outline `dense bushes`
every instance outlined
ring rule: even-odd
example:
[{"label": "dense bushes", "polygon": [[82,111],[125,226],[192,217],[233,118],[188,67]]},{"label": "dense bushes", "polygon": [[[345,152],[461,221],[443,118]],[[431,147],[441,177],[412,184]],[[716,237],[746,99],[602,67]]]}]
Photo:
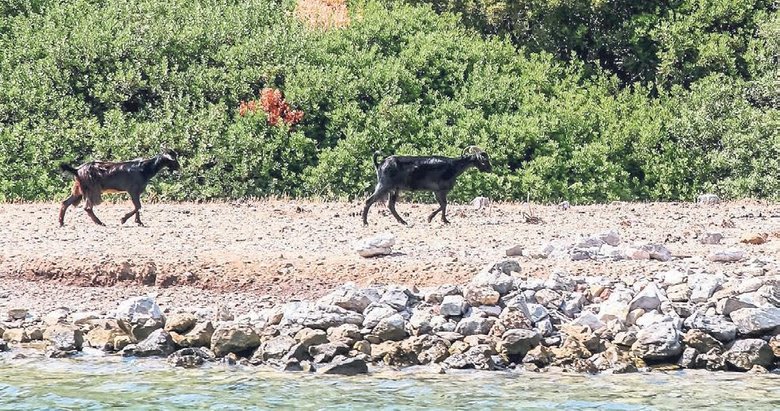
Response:
[{"label": "dense bushes", "polygon": [[[463,8],[460,15],[437,12],[427,5],[353,0],[351,24],[344,29],[308,29],[294,18],[292,0],[208,1],[43,0],[34,2],[5,2],[0,5],[0,172],[0,200],[56,199],[68,189],[55,167],[60,160],[79,162],[94,158],[121,159],[153,154],[161,142],[179,148],[184,168],[178,177],[154,180],[153,196],[183,199],[278,195],[354,198],[364,196],[374,183],[371,152],[458,155],[465,145],[479,144],[492,155],[495,174],[467,173],[452,193],[455,200],[483,194],[500,199],[570,200],[576,203],[619,199],[689,199],[707,189],[729,196],[780,197],[780,116],[778,112],[778,20],[776,11],[761,3],[746,3],[723,19],[724,9],[688,3],[689,17],[669,13],[669,6],[589,7],[589,21],[600,21],[600,35],[586,25],[577,30],[557,12],[545,20],[546,43],[532,42],[509,30],[510,39],[491,34]],[[305,113],[300,123],[270,125],[263,110],[239,116],[240,102],[251,101],[265,86],[281,89],[291,108]],[[710,35],[716,21],[724,21],[728,39]],[[570,2],[541,2],[538,7],[570,7]],[[704,49],[728,52],[704,61]],[[572,40],[581,46],[559,50],[558,43]],[[592,18],[598,12],[618,14],[608,20]],[[679,61],[668,56],[697,56]],[[613,56],[624,56],[620,68]]]}]

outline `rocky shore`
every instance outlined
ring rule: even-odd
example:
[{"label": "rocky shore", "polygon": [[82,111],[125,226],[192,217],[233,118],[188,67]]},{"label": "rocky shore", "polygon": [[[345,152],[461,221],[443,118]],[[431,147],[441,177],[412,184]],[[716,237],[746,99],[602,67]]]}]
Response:
[{"label": "rocky shore", "polygon": [[622,373],[648,370],[697,369],[758,372],[780,371],[780,274],[776,261],[758,258],[748,261],[736,250],[713,251],[706,258],[723,266],[717,271],[690,266],[684,269],[672,264],[650,276],[641,272],[616,278],[609,276],[580,275],[554,269],[545,277],[524,273],[522,262],[530,259],[613,260],[649,260],[672,261],[675,257],[661,244],[623,244],[616,229],[568,241],[559,241],[528,249],[517,247],[506,251],[514,257],[486,265],[466,284],[420,288],[396,286],[358,286],[349,282],[316,300],[286,302],[255,311],[237,313],[223,306],[209,310],[180,310],[169,306],[164,313],[150,295],[123,300],[113,312],[72,311],[62,308],[40,313],[22,307],[9,309],[0,324],[0,358],[12,359],[33,355],[63,357],[78,355],[113,355],[162,358],[173,366],[192,367],[215,361],[289,371],[352,375],[366,373],[373,366],[399,367],[424,365],[436,372],[458,369],[546,371],[552,369],[586,373]]}]

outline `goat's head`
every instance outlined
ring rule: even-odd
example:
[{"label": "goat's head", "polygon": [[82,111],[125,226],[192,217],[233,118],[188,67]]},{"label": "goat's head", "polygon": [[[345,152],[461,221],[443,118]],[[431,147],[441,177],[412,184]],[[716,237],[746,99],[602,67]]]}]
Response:
[{"label": "goat's head", "polygon": [[175,171],[180,169],[180,165],[178,161],[178,156],[177,152],[164,146],[161,146],[161,151],[159,155],[160,159],[164,166],[167,166],[171,171]]},{"label": "goat's head", "polygon": [[477,146],[470,146],[465,148],[462,154],[463,157],[470,157],[479,171],[484,172],[492,172],[492,166],[488,154]]}]

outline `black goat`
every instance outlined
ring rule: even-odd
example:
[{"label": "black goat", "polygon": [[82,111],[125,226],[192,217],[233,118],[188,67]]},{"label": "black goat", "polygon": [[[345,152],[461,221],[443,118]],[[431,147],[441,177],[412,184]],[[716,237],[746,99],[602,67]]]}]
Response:
[{"label": "black goat", "polygon": [[65,163],[60,164],[62,170],[75,176],[71,195],[62,203],[59,215],[59,225],[64,226],[64,216],[68,207],[72,205],[78,205],[84,197],[86,201],[84,209],[95,224],[104,225],[93,212],[93,206],[100,204],[102,200],[101,193],[109,193],[128,192],[135,209],[128,213],[120,220],[123,225],[131,216],[135,215],[135,221],[138,225],[143,226],[140,217],[140,196],[144,191],[148,183],[162,168],[167,167],[172,171],[179,169],[178,156],[175,151],[165,148],[161,148],[161,153],[151,159],[140,159],[123,162],[91,162],[83,164],[77,169]]},{"label": "black goat", "polygon": [[473,165],[482,172],[492,172],[488,154],[474,145],[466,148],[460,158],[453,158],[438,156],[421,157],[415,156],[390,156],[384,159],[381,164],[377,161],[380,153],[375,151],[373,158],[378,180],[374,193],[366,200],[362,214],[363,224],[368,225],[367,218],[369,210],[373,203],[384,196],[388,196],[388,208],[399,223],[406,224],[396,211],[395,206],[400,191],[433,191],[439,206],[427,219],[429,223],[440,210],[443,223],[450,224],[446,217],[447,195],[454,186],[457,177]]}]

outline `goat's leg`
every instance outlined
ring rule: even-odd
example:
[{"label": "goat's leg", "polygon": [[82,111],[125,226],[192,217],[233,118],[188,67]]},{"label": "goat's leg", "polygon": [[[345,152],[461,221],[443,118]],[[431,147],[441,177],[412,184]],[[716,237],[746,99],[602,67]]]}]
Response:
[{"label": "goat's leg", "polygon": [[89,216],[95,224],[103,226],[105,226],[105,225],[94,213],[91,205],[87,205],[89,206],[85,206],[85,211]]},{"label": "goat's leg", "polygon": [[366,200],[364,208],[362,212],[363,225],[368,225],[367,218],[369,210],[371,206],[375,202],[380,198],[389,192],[389,190],[383,189],[378,186],[374,193]]},{"label": "goat's leg", "polygon": [[131,200],[134,206],[134,210],[131,211],[123,216],[121,220],[121,224],[124,224],[131,216],[135,215],[135,222],[140,226],[144,226],[140,219],[140,211],[141,207],[140,198],[140,194],[130,193]]},{"label": "goat's leg", "polygon": [[59,225],[60,227],[64,226],[64,218],[67,208],[72,205],[77,205],[81,201],[82,197],[81,195],[73,194],[63,201],[60,209],[59,216]]},{"label": "goat's leg", "polygon": [[397,212],[395,208],[395,205],[397,201],[399,195],[400,194],[396,191],[389,193],[388,206],[388,207],[394,217],[395,217],[397,221],[404,225],[408,225],[407,224],[400,216]]},{"label": "goat's leg", "polygon": [[439,205],[439,207],[434,212],[430,214],[428,218],[428,222],[430,223],[437,213],[441,211],[442,221],[446,224],[450,223],[446,218],[446,208],[447,202],[446,198],[447,192],[443,191],[438,191],[433,193]]}]

